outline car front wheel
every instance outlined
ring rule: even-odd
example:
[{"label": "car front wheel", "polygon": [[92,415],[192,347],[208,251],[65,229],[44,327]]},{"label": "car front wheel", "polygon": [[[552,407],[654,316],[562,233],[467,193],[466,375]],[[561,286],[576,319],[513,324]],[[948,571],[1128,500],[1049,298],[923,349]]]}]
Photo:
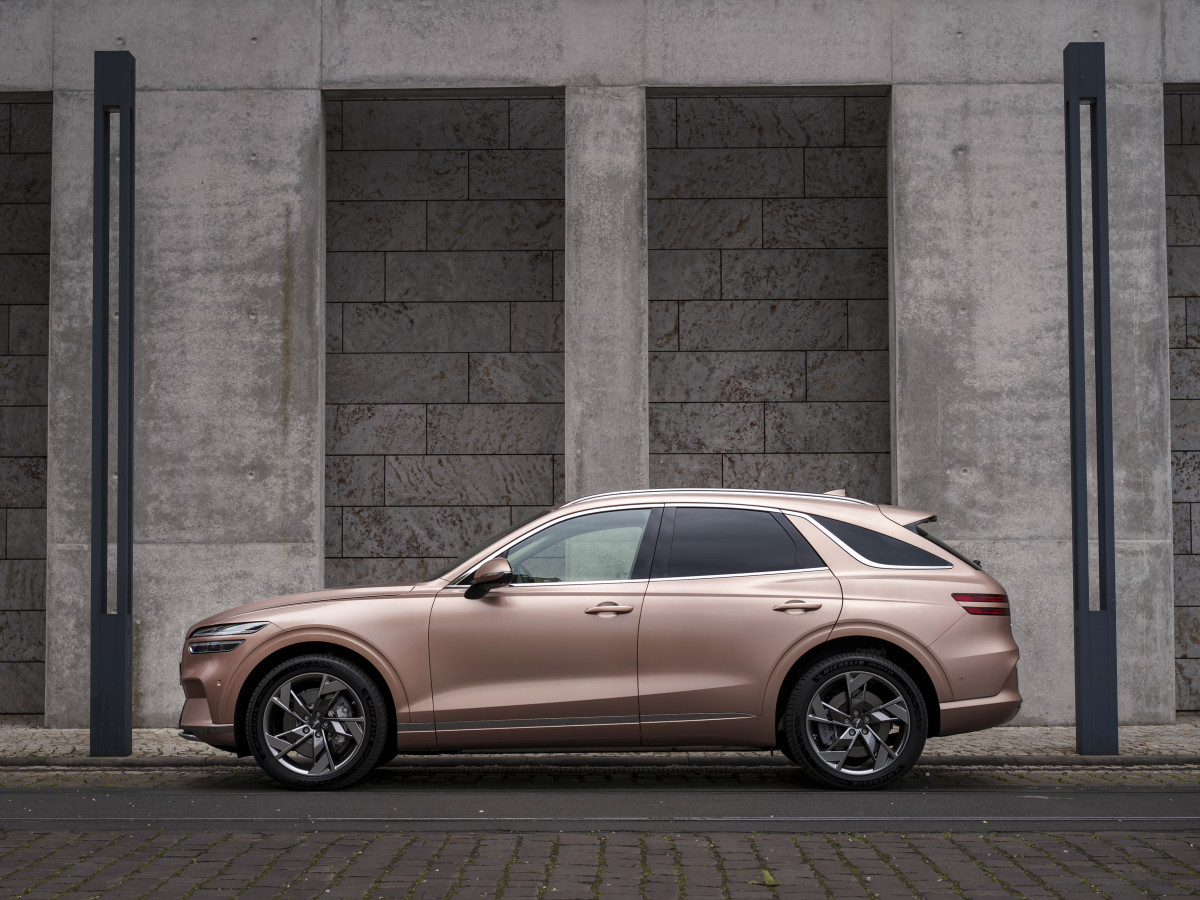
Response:
[{"label": "car front wheel", "polygon": [[929,719],[921,692],[904,670],[873,650],[847,652],[821,661],[804,673],[792,690],[785,718],[787,756],[798,762],[812,780],[823,786],[854,789],[883,787],[915,765],[925,744]]},{"label": "car front wheel", "polygon": [[246,729],[252,753],[264,770],[286,787],[301,789],[331,789],[345,787],[360,780],[377,765],[387,742],[387,717],[384,697],[375,683],[360,667],[332,655],[314,654],[287,660],[267,673],[257,684],[247,708]]}]

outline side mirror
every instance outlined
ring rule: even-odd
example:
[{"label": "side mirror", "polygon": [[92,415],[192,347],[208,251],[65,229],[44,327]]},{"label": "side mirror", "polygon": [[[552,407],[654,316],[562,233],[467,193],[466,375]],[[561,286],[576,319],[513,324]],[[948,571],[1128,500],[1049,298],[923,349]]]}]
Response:
[{"label": "side mirror", "polygon": [[473,577],[473,583],[468,587],[465,596],[470,599],[477,599],[483,596],[491,589],[511,583],[514,577],[510,565],[504,557],[497,557],[483,563],[476,570]]}]

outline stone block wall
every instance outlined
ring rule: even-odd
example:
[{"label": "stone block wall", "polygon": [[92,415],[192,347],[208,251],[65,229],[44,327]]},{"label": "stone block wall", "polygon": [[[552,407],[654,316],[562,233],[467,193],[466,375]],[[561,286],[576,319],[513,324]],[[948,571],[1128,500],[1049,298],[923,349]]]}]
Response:
[{"label": "stone block wall", "polygon": [[50,102],[0,102],[0,713],[39,714],[44,709],[46,523],[46,437],[51,171],[51,106]]},{"label": "stone block wall", "polygon": [[326,583],[331,586],[407,581],[425,576],[502,528],[563,499],[563,100],[552,97],[465,99],[330,99],[325,102],[327,134]]},{"label": "stone block wall", "polygon": [[647,104],[651,485],[824,491],[844,487],[853,495],[882,502],[891,500],[888,338],[887,95],[846,96],[708,96],[650,97]]},{"label": "stone block wall", "polygon": [[1200,710],[1200,93],[1166,93],[1164,103],[1166,214],[1171,360],[1171,409],[1174,504],[1174,590],[1176,641],[1176,702],[1178,710]]}]

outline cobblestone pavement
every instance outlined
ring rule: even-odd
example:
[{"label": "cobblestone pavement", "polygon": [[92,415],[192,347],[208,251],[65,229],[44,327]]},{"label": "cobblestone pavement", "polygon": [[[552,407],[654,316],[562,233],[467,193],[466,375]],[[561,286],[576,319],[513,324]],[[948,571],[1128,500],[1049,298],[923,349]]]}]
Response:
[{"label": "cobblestone pavement", "polygon": [[1193,896],[1200,892],[1200,833],[854,834],[741,835],[693,833],[491,834],[269,834],[258,832],[0,832],[0,880],[7,897],[38,898],[315,898],[588,898],[837,898],[1146,897]]}]

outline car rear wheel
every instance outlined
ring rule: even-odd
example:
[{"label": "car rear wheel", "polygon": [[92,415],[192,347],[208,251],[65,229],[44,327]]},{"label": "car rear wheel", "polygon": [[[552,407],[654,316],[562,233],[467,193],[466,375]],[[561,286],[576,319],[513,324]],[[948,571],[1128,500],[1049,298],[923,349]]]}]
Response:
[{"label": "car rear wheel", "polygon": [[881,654],[867,650],[843,653],[814,664],[796,683],[790,697],[785,718],[786,754],[800,765],[811,779],[822,786],[855,789],[883,787],[909,770],[919,757],[927,737],[928,717],[922,694],[908,674]]},{"label": "car rear wheel", "polygon": [[301,789],[333,789],[349,786],[367,775],[378,763],[387,743],[387,717],[384,697],[375,683],[360,667],[332,655],[314,654],[287,660],[267,673],[255,688],[247,708],[246,729],[252,753],[264,770],[286,787]]}]

